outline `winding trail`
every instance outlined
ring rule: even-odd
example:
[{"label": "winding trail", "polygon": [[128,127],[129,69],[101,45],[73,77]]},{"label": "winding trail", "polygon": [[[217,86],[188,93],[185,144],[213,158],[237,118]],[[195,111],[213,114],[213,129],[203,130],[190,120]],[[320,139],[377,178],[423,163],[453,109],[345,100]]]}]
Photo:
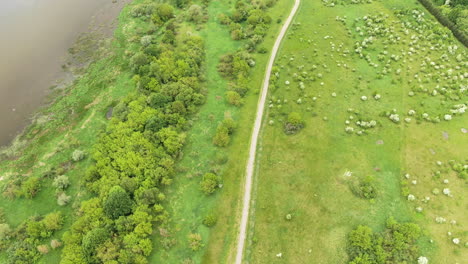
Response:
[{"label": "winding trail", "polygon": [[253,176],[255,165],[256,153],[259,135],[261,127],[265,104],[266,99],[268,92],[269,84],[272,68],[274,64],[278,50],[285,35],[299,7],[301,0],[295,0],[295,3],[291,11],[276,40],[272,50],[268,66],[267,67],[259,101],[257,109],[256,117],[252,134],[249,155],[246,170],[246,178],[244,190],[244,194],[242,214],[238,238],[237,251],[235,264],[242,264],[244,248],[245,244],[250,207]]}]

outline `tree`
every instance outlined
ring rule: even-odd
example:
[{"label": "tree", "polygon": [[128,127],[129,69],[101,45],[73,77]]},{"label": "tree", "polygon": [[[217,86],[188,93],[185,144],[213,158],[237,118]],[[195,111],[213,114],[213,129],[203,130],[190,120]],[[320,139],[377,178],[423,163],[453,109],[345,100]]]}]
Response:
[{"label": "tree", "polygon": [[122,187],[118,186],[112,187],[106,200],[103,207],[105,214],[111,219],[116,219],[121,216],[129,214],[131,211],[133,202],[128,194]]},{"label": "tree", "polygon": [[95,228],[87,233],[83,238],[82,240],[82,244],[83,250],[86,255],[88,262],[94,263],[93,258],[97,248],[106,241],[109,237],[109,233],[106,229],[102,228]]},{"label": "tree", "polygon": [[208,195],[214,193],[220,182],[220,178],[216,175],[212,173],[206,173],[203,177],[201,182],[200,183],[200,187],[203,192]]}]

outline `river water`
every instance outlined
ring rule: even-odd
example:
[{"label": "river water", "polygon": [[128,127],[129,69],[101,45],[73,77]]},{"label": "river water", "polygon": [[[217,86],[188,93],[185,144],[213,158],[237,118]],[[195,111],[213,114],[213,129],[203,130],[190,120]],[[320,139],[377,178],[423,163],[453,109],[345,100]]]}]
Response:
[{"label": "river water", "polygon": [[65,76],[61,68],[68,51],[80,34],[94,29],[107,27],[110,31],[120,10],[128,0],[119,0],[115,3],[111,0],[0,0],[0,146],[7,144],[27,125],[32,114],[43,104],[50,87]]}]

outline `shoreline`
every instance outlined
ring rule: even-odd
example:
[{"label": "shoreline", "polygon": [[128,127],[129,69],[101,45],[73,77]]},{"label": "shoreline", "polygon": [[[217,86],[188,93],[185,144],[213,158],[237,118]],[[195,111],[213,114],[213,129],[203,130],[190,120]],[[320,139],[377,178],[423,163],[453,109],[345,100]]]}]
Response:
[{"label": "shoreline", "polygon": [[[14,105],[8,108],[8,112],[4,112],[4,131],[0,131],[0,155],[13,146],[24,136],[28,129],[41,114],[41,112],[53,105],[56,98],[61,95],[61,91],[68,89],[87,69],[89,65],[103,57],[99,53],[101,47],[110,45],[114,37],[114,32],[118,24],[118,18],[122,9],[133,0],[120,0],[118,1],[110,1],[101,8],[95,10],[83,29],[73,33],[75,37],[71,45],[64,46],[67,50],[60,57],[51,70],[47,72],[46,76],[37,81],[36,91],[34,92],[29,90],[11,93],[20,104]],[[27,81],[36,85],[36,81],[34,77]],[[18,76],[22,73],[15,69],[14,77]],[[84,54],[85,61],[76,59]],[[75,50],[75,56],[70,51]],[[8,95],[9,91],[5,91]],[[6,99],[16,101],[14,99]]]}]

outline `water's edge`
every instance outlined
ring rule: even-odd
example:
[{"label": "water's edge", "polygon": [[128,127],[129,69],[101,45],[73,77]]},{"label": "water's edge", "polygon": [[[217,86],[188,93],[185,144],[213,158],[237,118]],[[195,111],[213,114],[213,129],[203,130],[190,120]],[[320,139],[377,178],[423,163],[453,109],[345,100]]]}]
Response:
[{"label": "water's edge", "polygon": [[[74,76],[68,72],[63,70],[62,65],[71,58],[68,51],[82,34],[93,34],[93,38],[107,38],[111,37],[115,28],[118,15],[125,4],[132,0],[120,0],[116,1],[106,0],[42,0],[39,4],[34,1],[34,6],[20,6],[14,11],[0,13],[0,36],[4,36],[0,42],[0,101],[0,146],[6,146],[30,124],[32,116],[46,103],[45,99],[50,92],[50,87],[66,85]],[[0,3],[0,8],[4,3]]]}]

